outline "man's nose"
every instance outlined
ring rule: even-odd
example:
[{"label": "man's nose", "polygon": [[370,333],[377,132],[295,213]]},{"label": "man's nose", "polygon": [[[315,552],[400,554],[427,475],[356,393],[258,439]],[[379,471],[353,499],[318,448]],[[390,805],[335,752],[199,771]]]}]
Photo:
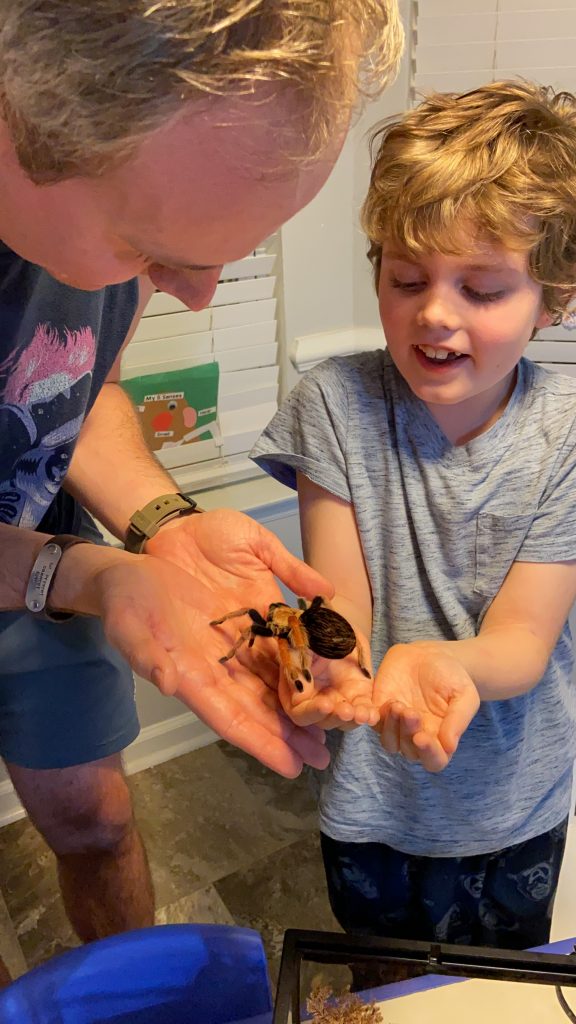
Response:
[{"label": "man's nose", "polygon": [[152,266],[149,270],[149,277],[153,284],[161,290],[176,297],[193,311],[198,311],[207,307],[214,295],[222,270],[222,265],[200,270],[183,271],[162,267]]}]

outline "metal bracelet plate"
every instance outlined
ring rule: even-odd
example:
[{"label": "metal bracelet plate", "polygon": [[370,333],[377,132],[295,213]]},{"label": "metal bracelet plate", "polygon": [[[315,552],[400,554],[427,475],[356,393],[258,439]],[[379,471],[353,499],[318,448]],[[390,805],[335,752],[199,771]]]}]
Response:
[{"label": "metal bracelet plate", "polygon": [[30,576],[25,596],[25,604],[27,609],[32,612],[37,613],[44,610],[49,589],[52,579],[63,553],[59,545],[53,542],[48,542],[41,549],[34,563]]}]

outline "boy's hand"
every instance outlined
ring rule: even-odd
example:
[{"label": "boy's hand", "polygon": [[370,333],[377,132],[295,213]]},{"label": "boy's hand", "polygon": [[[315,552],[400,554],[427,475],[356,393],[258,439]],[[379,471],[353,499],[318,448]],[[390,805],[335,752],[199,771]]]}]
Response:
[{"label": "boy's hand", "polygon": [[[379,720],[379,712],[373,701],[374,680],[365,676],[359,668],[357,652],[353,652],[344,659],[331,660],[314,656],[312,663],[312,681],[304,684],[304,691],[300,693],[281,671],[278,687],[278,694],[282,708],[295,724],[302,726],[319,725],[323,730],[337,728],[348,730],[364,724],[375,726]],[[363,637],[357,634],[365,653],[369,651],[369,646]]]},{"label": "boy's hand", "polygon": [[480,703],[479,694],[469,674],[453,656],[443,652],[441,643],[431,645],[415,643],[394,645],[382,660],[374,685],[374,702],[380,709],[381,722],[378,728],[384,748],[390,753],[400,753],[410,761],[420,762],[428,771],[437,772],[445,768],[456,750],[461,736],[478,710]]}]

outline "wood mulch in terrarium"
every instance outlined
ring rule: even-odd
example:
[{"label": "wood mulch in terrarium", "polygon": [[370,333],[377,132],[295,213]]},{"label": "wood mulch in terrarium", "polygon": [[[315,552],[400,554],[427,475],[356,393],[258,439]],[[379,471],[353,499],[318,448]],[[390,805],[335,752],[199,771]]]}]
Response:
[{"label": "wood mulch in terrarium", "polygon": [[307,1010],[312,1015],[310,1024],[384,1024],[382,1015],[379,1008],[373,1003],[369,1004],[362,1001],[359,996],[349,993],[336,997],[331,989],[327,987],[322,987],[315,990],[308,998],[306,1002]]}]

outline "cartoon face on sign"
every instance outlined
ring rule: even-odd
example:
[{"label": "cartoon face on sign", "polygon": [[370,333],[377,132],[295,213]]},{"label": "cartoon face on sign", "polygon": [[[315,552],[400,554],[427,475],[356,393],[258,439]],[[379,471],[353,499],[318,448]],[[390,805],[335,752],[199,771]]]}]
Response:
[{"label": "cartoon face on sign", "polygon": [[146,395],[143,404],[138,406],[142,425],[145,436],[151,446],[155,450],[161,449],[164,444],[186,443],[199,440],[201,435],[207,429],[200,427],[195,430],[198,418],[198,411],[189,404],[183,392],[173,392],[161,394]]}]

